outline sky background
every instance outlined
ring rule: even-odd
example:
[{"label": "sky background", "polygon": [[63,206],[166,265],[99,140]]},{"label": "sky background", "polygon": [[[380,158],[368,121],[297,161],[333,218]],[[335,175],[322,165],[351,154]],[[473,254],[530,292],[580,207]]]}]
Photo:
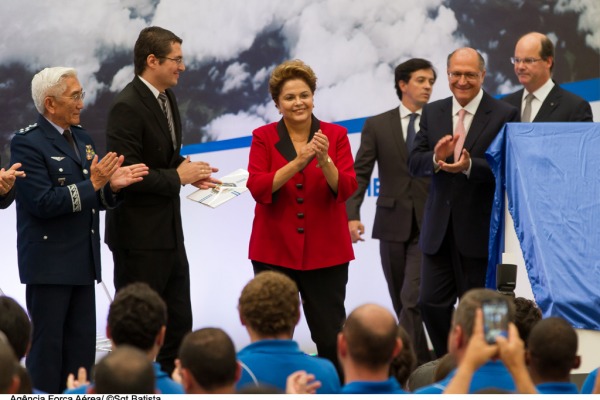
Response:
[{"label": "sky background", "polygon": [[181,77],[176,89],[184,124],[184,145],[250,135],[254,128],[279,118],[267,88],[267,81],[274,66],[286,59],[300,58],[313,67],[318,77],[315,114],[323,121],[336,121],[364,117],[378,113],[397,105],[393,82],[393,68],[412,56],[432,60],[440,78],[433,91],[433,100],[450,96],[445,73],[445,62],[448,52],[462,46],[471,46],[480,50],[489,64],[484,86],[491,94],[512,92],[518,88],[509,58],[519,35],[535,29],[547,34],[557,43],[557,59],[554,78],[560,83],[599,77],[600,70],[600,3],[596,0],[527,1],[507,0],[368,0],[288,0],[112,0],[91,2],[76,0],[1,0],[0,5],[0,32],[3,38],[0,48],[0,149],[3,166],[8,163],[8,144],[15,131],[36,121],[37,116],[29,93],[32,75],[44,67],[61,65],[76,67],[87,95],[81,124],[93,135],[100,153],[104,153],[106,116],[112,99],[133,78],[132,49],[139,32],[145,26],[158,25],[171,30],[183,39],[183,48],[187,70]]}]

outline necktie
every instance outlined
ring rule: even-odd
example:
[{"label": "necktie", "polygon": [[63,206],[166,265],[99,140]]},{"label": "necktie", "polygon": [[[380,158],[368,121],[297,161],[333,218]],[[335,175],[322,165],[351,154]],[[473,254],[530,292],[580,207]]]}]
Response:
[{"label": "necktie", "polygon": [[67,141],[73,149],[78,158],[80,157],[77,147],[71,132],[70,130],[66,130],[63,132],[63,136]]},{"label": "necktie", "polygon": [[531,122],[531,104],[532,100],[536,97],[532,94],[530,93],[526,95],[525,100],[525,106],[522,113],[521,122]]},{"label": "necktie", "polygon": [[170,133],[173,144],[173,148],[175,149],[177,144],[174,127],[173,119],[171,111],[168,103],[166,94],[162,91],[158,96],[159,101],[162,109],[167,119]]},{"label": "necktie", "polygon": [[414,113],[410,114],[410,119],[408,123],[407,132],[407,138],[406,143],[409,154],[412,150],[414,146],[414,142],[416,135],[415,126],[414,126],[416,118],[418,115],[417,113]]},{"label": "necktie", "polygon": [[464,117],[466,113],[466,109],[460,109],[459,112],[459,118],[457,124],[455,128],[454,135],[458,134],[460,135],[455,147],[454,152],[454,163],[458,162],[461,153],[465,142],[466,133],[464,125]]}]

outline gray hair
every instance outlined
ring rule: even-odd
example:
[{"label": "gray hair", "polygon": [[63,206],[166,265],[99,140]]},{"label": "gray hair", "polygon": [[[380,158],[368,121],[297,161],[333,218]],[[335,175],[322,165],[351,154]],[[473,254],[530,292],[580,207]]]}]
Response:
[{"label": "gray hair", "polygon": [[40,114],[44,114],[45,110],[44,100],[48,96],[60,96],[66,89],[66,82],[63,80],[68,77],[76,77],[77,73],[74,68],[66,67],[53,67],[51,68],[46,68],[36,74],[32,79],[31,86],[32,97],[36,108]]}]

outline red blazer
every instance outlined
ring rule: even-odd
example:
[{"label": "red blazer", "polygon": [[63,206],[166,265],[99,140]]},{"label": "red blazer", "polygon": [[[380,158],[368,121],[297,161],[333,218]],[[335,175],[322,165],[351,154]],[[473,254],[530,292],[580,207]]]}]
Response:
[{"label": "red blazer", "polygon": [[272,186],[275,172],[295,158],[296,153],[283,120],[260,127],[254,131],[249,158],[249,177],[247,185],[257,203],[249,247],[249,259],[256,261],[299,270],[308,270],[334,266],[354,260],[354,255],[347,222],[345,202],[358,187],[346,129],[340,126],[318,121],[313,115],[310,139],[319,128],[329,139],[329,155],[339,172],[338,195],[331,190],[315,158],[301,172],[297,173],[276,192],[272,194]]}]

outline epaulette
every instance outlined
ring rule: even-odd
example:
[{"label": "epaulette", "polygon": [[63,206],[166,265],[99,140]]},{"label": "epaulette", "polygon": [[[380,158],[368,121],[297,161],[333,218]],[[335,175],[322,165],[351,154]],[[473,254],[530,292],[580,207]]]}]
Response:
[{"label": "epaulette", "polygon": [[38,126],[37,123],[35,123],[23,128],[22,128],[15,134],[19,134],[22,135],[27,133],[32,130]]}]

